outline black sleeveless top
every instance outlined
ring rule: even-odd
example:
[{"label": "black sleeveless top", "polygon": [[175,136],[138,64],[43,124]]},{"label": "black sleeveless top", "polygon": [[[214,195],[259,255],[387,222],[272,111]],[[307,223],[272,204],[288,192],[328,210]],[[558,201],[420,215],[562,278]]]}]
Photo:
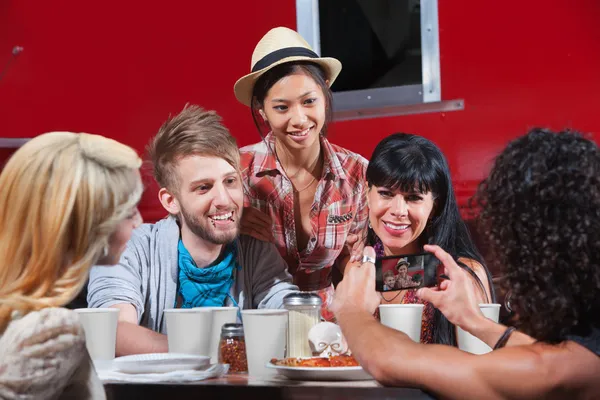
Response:
[{"label": "black sleeveless top", "polygon": [[598,356],[600,356],[600,327],[592,327],[589,335],[584,336],[572,335],[568,335],[567,339],[575,342],[586,348]]}]

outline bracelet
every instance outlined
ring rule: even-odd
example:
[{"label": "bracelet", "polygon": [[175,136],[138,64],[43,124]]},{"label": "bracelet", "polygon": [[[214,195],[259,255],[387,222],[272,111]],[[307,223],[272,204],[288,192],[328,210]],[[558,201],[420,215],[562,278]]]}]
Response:
[{"label": "bracelet", "polygon": [[511,335],[516,329],[515,327],[508,327],[501,336],[493,348],[493,350],[496,350],[501,348],[505,346],[509,339]]}]

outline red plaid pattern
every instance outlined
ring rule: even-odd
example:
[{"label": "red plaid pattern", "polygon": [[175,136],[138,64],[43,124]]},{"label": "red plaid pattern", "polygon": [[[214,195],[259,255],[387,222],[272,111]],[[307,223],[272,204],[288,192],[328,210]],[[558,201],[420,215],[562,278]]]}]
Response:
[{"label": "red plaid pattern", "polygon": [[303,291],[314,291],[331,287],[331,268],[340,255],[346,254],[345,243],[348,234],[358,234],[365,238],[368,218],[366,173],[367,161],[364,157],[332,144],[326,138],[321,138],[321,144],[324,157],[324,172],[316,190],[315,200],[312,206],[311,219],[313,231],[306,247],[302,252],[298,251],[293,210],[294,193],[292,185],[272,150],[275,146],[275,137],[271,133],[261,142],[241,149],[241,165],[245,194],[245,205],[254,207],[271,216],[276,246],[287,263],[295,282]]}]

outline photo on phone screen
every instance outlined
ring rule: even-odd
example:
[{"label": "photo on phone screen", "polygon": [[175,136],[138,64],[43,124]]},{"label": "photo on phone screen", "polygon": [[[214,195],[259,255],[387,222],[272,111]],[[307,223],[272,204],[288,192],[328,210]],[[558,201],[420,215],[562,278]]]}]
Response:
[{"label": "photo on phone screen", "polygon": [[437,275],[437,270],[440,263],[438,259],[431,253],[425,253],[421,254],[389,256],[376,259],[376,290],[381,292],[408,289],[417,289],[421,287],[429,287],[436,286],[438,282]]}]

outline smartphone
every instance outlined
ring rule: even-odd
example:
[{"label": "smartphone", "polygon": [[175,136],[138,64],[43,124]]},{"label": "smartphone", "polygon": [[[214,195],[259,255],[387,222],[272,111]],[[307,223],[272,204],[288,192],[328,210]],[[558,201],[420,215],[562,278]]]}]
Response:
[{"label": "smartphone", "polygon": [[424,253],[422,254],[396,255],[392,256],[378,257],[375,264],[376,270],[376,290],[381,292],[408,289],[417,289],[423,287],[432,287],[438,285],[438,269],[440,265],[440,261],[431,253]]}]

